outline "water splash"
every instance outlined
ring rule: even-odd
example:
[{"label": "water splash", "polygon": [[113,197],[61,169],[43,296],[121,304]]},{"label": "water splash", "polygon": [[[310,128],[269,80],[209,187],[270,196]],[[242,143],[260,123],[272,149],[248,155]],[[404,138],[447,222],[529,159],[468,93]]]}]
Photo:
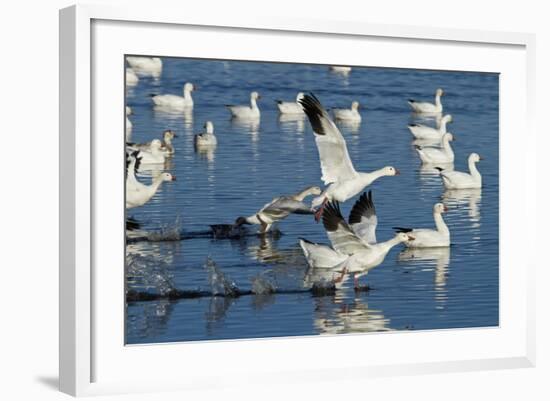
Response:
[{"label": "water splash", "polygon": [[224,273],[220,270],[215,262],[209,257],[208,257],[204,266],[208,274],[208,279],[211,289],[212,295],[237,296],[240,294],[239,288],[237,286],[230,278],[226,277]]},{"label": "water splash", "polygon": [[128,287],[138,291],[144,291],[150,293],[155,293],[162,296],[167,294],[174,290],[173,277],[169,274],[167,269],[168,265],[160,259],[154,255],[149,255],[136,252],[127,252],[125,269]]},{"label": "water splash", "polygon": [[252,278],[251,282],[252,286],[251,290],[253,294],[259,295],[263,295],[272,294],[276,292],[276,284],[264,277],[260,276],[255,276],[257,277]]},{"label": "water splash", "polygon": [[179,241],[181,238],[182,224],[180,216],[178,215],[173,223],[164,224],[158,231],[153,231],[148,233],[147,238],[150,241]]}]

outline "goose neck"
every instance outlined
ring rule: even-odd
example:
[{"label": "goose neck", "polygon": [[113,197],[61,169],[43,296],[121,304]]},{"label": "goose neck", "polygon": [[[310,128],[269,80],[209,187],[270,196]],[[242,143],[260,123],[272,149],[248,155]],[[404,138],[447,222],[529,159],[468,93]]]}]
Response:
[{"label": "goose neck", "polygon": [[441,213],[437,212],[434,212],[433,217],[434,217],[434,221],[438,232],[442,233],[448,236],[449,234],[449,230],[443,218]]}]

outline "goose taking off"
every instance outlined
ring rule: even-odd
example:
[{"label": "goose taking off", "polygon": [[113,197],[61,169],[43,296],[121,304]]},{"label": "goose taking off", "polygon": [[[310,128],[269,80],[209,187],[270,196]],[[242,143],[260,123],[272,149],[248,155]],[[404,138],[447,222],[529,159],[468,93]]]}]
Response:
[{"label": "goose taking off", "polygon": [[135,175],[135,171],[139,168],[140,160],[139,151],[135,151],[128,155],[127,154],[126,167],[126,208],[132,208],[144,205],[146,203],[153,197],[164,181],[175,181],[176,177],[168,173],[163,173],[153,179],[151,185],[145,185],[138,181]]},{"label": "goose taking off", "polygon": [[436,203],[433,208],[433,215],[436,227],[436,229],[417,229],[401,227],[393,227],[397,232],[410,234],[415,239],[405,242],[405,246],[413,248],[434,247],[448,247],[450,244],[450,232],[442,217],[442,213],[447,212],[447,207],[441,203]]},{"label": "goose taking off", "polygon": [[413,99],[408,99],[408,103],[411,107],[415,113],[424,113],[431,114],[440,113],[444,110],[441,101],[441,96],[445,95],[443,89],[437,88],[435,95],[435,104],[427,102],[418,102]]},{"label": "goose taking off", "polygon": [[238,217],[235,222],[236,227],[246,224],[261,225],[260,233],[263,234],[269,231],[273,223],[283,220],[291,214],[315,214],[313,210],[302,201],[310,195],[318,195],[322,192],[318,186],[311,186],[296,194],[287,196],[282,196],[275,198],[270,202],[265,205],[256,213],[248,217]]},{"label": "goose taking off", "polygon": [[323,181],[328,186],[320,196],[313,199],[312,207],[319,207],[315,215],[316,220],[319,221],[326,203],[333,200],[343,202],[356,195],[377,179],[384,176],[393,176],[399,174],[399,170],[391,166],[385,167],[370,173],[357,172],[354,168],[349,156],[345,139],[317,98],[312,94],[304,96],[300,101],[309,120],[313,130],[319,154]]},{"label": "goose taking off", "polygon": [[323,226],[332,245],[332,249],[326,246],[308,243],[302,239],[301,244],[311,269],[316,267],[314,263],[319,262],[319,253],[325,253],[323,260],[330,263],[329,253],[333,252],[332,258],[336,263],[331,267],[335,273],[340,273],[340,277],[334,281],[339,282],[345,274],[350,273],[354,276],[354,288],[359,289],[359,276],[369,273],[368,271],[381,264],[390,250],[396,245],[403,242],[414,240],[414,236],[403,233],[399,233],[389,240],[381,243],[370,244],[356,234],[353,228],[343,219],[338,202],[329,202],[323,211]]},{"label": "goose taking off", "polygon": [[338,121],[346,121],[361,122],[361,116],[358,110],[360,106],[358,101],[353,101],[350,109],[344,109],[336,108],[331,110],[335,120]]},{"label": "goose taking off", "polygon": [[469,173],[454,171],[445,171],[444,169],[436,167],[439,171],[446,189],[478,189],[482,187],[482,179],[481,175],[477,169],[476,163],[483,159],[476,153],[472,153],[468,158]]},{"label": "goose taking off", "polygon": [[449,142],[455,140],[454,136],[450,133],[445,133],[442,138],[441,143],[441,148],[429,147],[416,146],[416,149],[423,163],[430,164],[447,163],[453,163],[454,159],[454,152]]},{"label": "goose taking off", "polygon": [[304,113],[303,109],[299,102],[304,96],[303,92],[299,92],[296,97],[296,101],[290,102],[286,102],[281,100],[277,100],[277,106],[279,110],[280,114],[303,115]]},{"label": "goose taking off", "polygon": [[150,75],[154,77],[159,77],[162,71],[162,60],[157,57],[149,57],[127,56],[126,59],[130,67],[137,73],[141,75]]},{"label": "goose taking off", "polygon": [[200,147],[215,146],[217,145],[217,139],[214,133],[214,127],[212,121],[207,121],[204,126],[205,132],[200,134],[195,135],[194,139],[194,143],[196,147]]},{"label": "goose taking off", "polygon": [[175,95],[171,94],[161,95],[151,95],[153,103],[154,103],[156,107],[174,110],[184,110],[193,108],[194,103],[191,94],[194,91],[198,88],[193,84],[188,82],[184,85],[183,90],[183,96]]},{"label": "goose taking off", "polygon": [[257,105],[257,100],[261,98],[257,91],[255,91],[250,93],[250,106],[244,105],[226,105],[230,112],[233,118],[249,120],[256,120],[260,118],[260,111]]},{"label": "goose taking off", "polygon": [[434,128],[426,125],[420,124],[413,124],[407,125],[411,133],[416,139],[425,140],[441,140],[443,136],[447,131],[446,124],[452,122],[452,115],[445,115],[440,122],[439,128]]}]

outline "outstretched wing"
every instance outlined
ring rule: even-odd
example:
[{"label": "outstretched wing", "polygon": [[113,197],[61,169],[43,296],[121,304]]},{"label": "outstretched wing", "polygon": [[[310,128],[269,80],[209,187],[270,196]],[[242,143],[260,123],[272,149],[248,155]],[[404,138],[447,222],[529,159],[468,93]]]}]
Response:
[{"label": "outstretched wing", "polygon": [[376,244],[376,235],[377,219],[375,207],[372,198],[372,192],[370,191],[367,193],[363,193],[355,203],[349,215],[349,224],[358,237],[370,244]]},{"label": "outstretched wing", "polygon": [[341,133],[319,101],[313,94],[308,94],[299,100],[310,122],[314,132],[317,146],[319,153],[322,172],[322,179],[326,185],[338,181],[351,178],[357,175],[349,156],[345,140]]},{"label": "outstretched wing", "polygon": [[272,202],[265,205],[259,212],[260,212],[269,216],[275,221],[285,218],[290,214],[315,214],[311,207],[303,203],[304,202],[297,201],[289,197],[283,196],[275,198]]},{"label": "outstretched wing", "polygon": [[357,236],[353,230],[345,221],[340,210],[339,203],[335,201],[336,202],[329,202],[325,207],[323,211],[323,224],[333,248],[337,251],[348,255],[352,255],[358,251],[370,248],[368,244]]}]

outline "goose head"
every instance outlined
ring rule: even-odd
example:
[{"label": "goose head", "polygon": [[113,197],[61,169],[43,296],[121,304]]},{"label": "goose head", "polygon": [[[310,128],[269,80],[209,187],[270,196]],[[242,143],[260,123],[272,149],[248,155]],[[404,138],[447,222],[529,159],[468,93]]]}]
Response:
[{"label": "goose head", "polygon": [[169,130],[165,130],[163,134],[163,138],[166,143],[170,143],[173,138],[177,137],[177,135],[173,132],[175,131]]},{"label": "goose head", "polygon": [[472,162],[476,163],[483,159],[480,155],[476,153],[471,153],[468,159],[468,160]]},{"label": "goose head", "polygon": [[185,83],[183,90],[185,92],[191,92],[196,90],[197,89],[195,85],[191,83],[187,82],[188,83]]},{"label": "goose head", "polygon": [[351,110],[356,111],[359,109],[359,102],[357,101],[353,101],[351,105]]},{"label": "goose head", "polygon": [[160,180],[160,181],[167,182],[172,181],[176,181],[176,176],[172,175],[172,174],[165,172],[159,176]]},{"label": "goose head", "polygon": [[450,123],[454,120],[453,119],[452,115],[448,114],[446,115],[442,118],[442,122]]},{"label": "goose head", "polygon": [[416,238],[409,233],[401,233],[403,232],[396,234],[395,238],[398,242],[399,243],[407,242],[408,241],[412,241]]},{"label": "goose head", "polygon": [[301,99],[302,100],[304,98],[304,94],[303,92],[299,92],[296,97],[296,102],[299,103]]},{"label": "goose head", "polygon": [[454,135],[452,133],[448,132],[444,134],[442,138],[443,141],[455,141],[456,139]]},{"label": "goose head", "polygon": [[436,91],[436,96],[443,96],[444,94],[444,93],[443,89],[439,88]]},{"label": "goose head", "polygon": [[393,176],[400,175],[400,171],[396,168],[392,166],[387,166],[382,169],[383,175],[388,176]]},{"label": "goose head", "polygon": [[254,91],[252,92],[251,92],[250,96],[251,100],[255,100],[260,99],[260,96],[258,92]]},{"label": "goose head", "polygon": [[206,121],[204,125],[204,128],[208,134],[209,132],[210,134],[214,132],[214,126],[212,122],[210,121]]},{"label": "goose head", "polygon": [[439,214],[447,212],[448,210],[447,206],[446,206],[442,203],[436,203],[433,208],[433,212]]}]

